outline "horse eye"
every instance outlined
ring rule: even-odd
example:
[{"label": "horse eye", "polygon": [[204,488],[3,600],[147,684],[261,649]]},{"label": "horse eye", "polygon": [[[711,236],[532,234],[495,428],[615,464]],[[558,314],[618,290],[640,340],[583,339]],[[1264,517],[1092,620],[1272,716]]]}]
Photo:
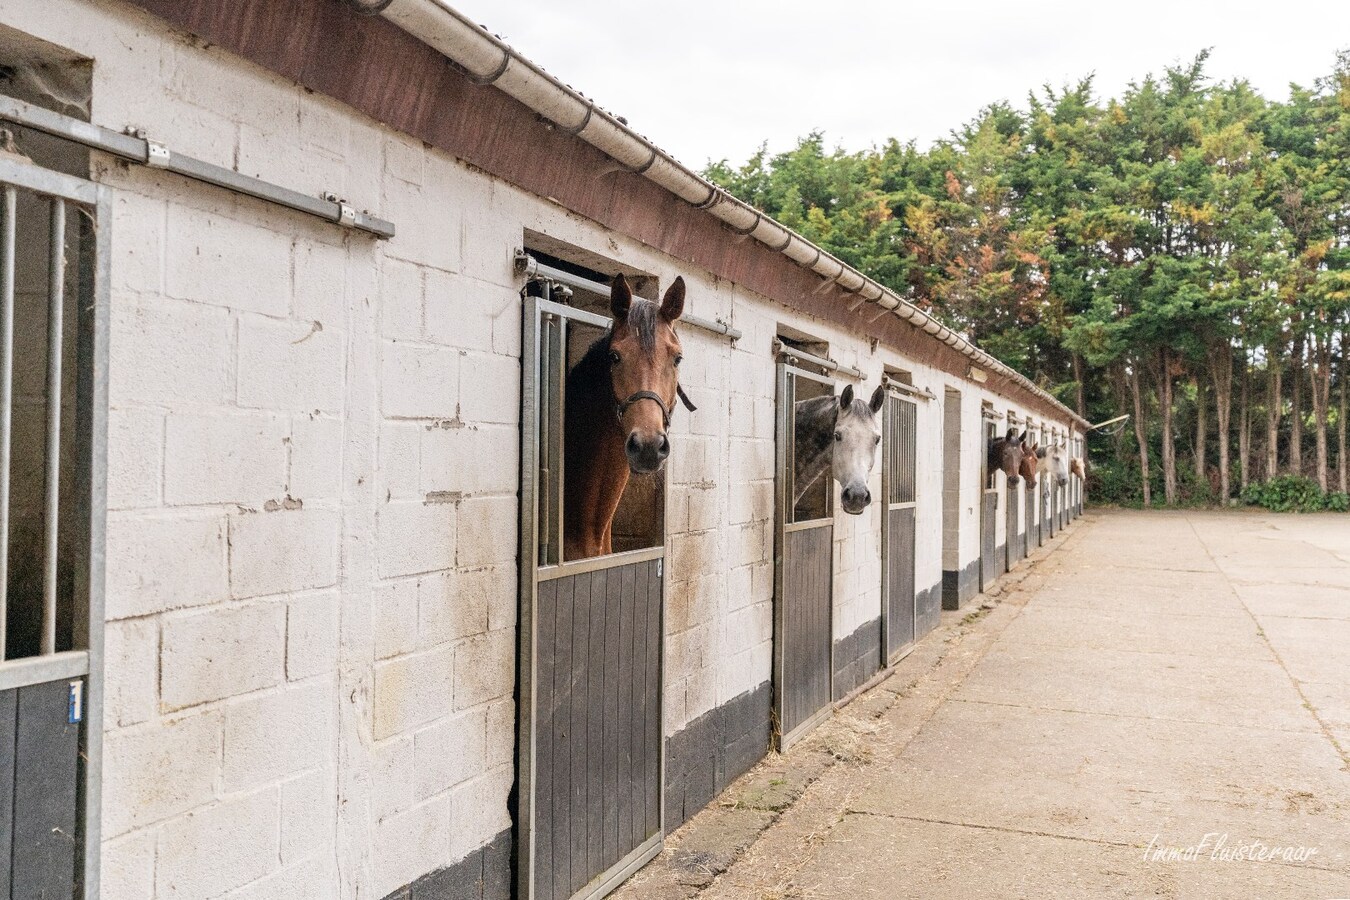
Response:
[{"label": "horse eye", "polygon": [[683,359],[682,355],[676,355],[674,358],[674,365],[678,367],[681,363]]},{"label": "horse eye", "polygon": [[834,440],[837,442],[842,442],[843,439],[843,435],[841,431],[836,431],[834,434]]},{"label": "horse eye", "polygon": [[611,364],[616,365],[620,363],[621,359],[620,354],[616,351],[611,351],[609,355]]},{"label": "horse eye", "polygon": [[875,444],[879,444],[881,441],[881,437],[882,436],[878,435],[875,438]]}]

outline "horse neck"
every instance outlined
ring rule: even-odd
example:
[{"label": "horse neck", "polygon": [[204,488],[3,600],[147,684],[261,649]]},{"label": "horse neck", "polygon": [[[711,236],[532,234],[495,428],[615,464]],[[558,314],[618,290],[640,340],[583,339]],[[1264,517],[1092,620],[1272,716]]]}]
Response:
[{"label": "horse neck", "polygon": [[838,405],[832,395],[797,402],[794,412],[794,445],[796,450],[794,465],[794,504],[832,464],[833,436],[837,416],[834,408]]},{"label": "horse neck", "polygon": [[568,558],[580,558],[610,552],[610,527],[631,473],[623,449],[623,435],[616,418],[613,391],[607,366],[596,364],[593,349],[568,375],[566,389],[566,410],[564,428],[564,490],[566,510],[565,541]]}]

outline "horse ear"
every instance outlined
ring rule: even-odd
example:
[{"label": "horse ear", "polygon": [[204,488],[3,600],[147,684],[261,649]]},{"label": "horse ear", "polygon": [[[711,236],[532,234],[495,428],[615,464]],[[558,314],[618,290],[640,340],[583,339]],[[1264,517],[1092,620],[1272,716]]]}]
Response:
[{"label": "horse ear", "polygon": [[1014,442],[1016,439],[1016,435],[1017,433],[1015,427],[1013,428],[1009,428],[1007,433],[1004,439],[1009,442]]},{"label": "horse ear", "polygon": [[659,314],[662,319],[667,322],[672,322],[679,318],[683,310],[685,295],[685,283],[682,276],[677,276],[666,291],[661,304]]},{"label": "horse ear", "polygon": [[1025,444],[1028,436],[1027,432],[1023,431],[1017,439],[1019,443]]},{"label": "horse ear", "polygon": [[624,277],[621,272],[614,277],[611,288],[611,311],[616,325],[626,321],[632,301],[632,293]]},{"label": "horse ear", "polygon": [[846,409],[851,406],[854,398],[854,393],[853,386],[850,384],[845,386],[844,390],[839,398],[839,404],[841,409]]},{"label": "horse ear", "polygon": [[871,397],[869,402],[869,406],[874,414],[879,413],[881,410],[885,394],[884,387],[878,384]]}]

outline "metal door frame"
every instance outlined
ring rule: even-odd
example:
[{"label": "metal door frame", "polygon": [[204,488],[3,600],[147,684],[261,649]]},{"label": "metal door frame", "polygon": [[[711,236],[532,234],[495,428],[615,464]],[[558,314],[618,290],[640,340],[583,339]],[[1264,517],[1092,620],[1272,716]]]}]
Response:
[{"label": "metal door frame", "polygon": [[[890,512],[909,508],[915,510],[915,545],[917,541],[918,449],[917,445],[918,425],[918,404],[914,398],[888,384],[883,409],[883,459],[881,485],[881,494],[883,509],[881,529],[881,655],[882,668],[887,668],[895,664],[912,650],[918,640],[917,609],[917,547],[911,547],[911,560],[914,564],[914,594],[911,612],[915,632],[912,640],[893,654],[889,652],[890,640]],[[891,503],[891,469],[888,456],[892,451],[890,436],[890,417],[892,413],[891,401],[907,403],[913,408],[915,422],[913,434],[914,446],[909,454],[914,483],[913,500]]]},{"label": "metal door frame", "polygon": [[[77,896],[94,900],[100,893],[101,796],[103,726],[104,628],[110,253],[110,190],[101,184],[13,159],[0,157],[0,320],[0,363],[3,381],[3,452],[8,460],[12,441],[10,396],[13,362],[17,196],[20,191],[45,197],[52,205],[50,241],[64,249],[67,213],[92,217],[80,236],[77,296],[60,301],[64,304],[88,305],[89,319],[77,326],[77,361],[76,414],[73,428],[76,459],[76,507],[83,537],[76,551],[72,636],[77,649],[56,652],[53,637],[56,613],[55,595],[46,592],[40,655],[4,660],[4,623],[7,612],[7,586],[0,582],[0,690],[13,690],[60,680],[83,681],[77,767],[74,880]],[[50,265],[49,304],[64,293],[64,271]],[[0,509],[5,519],[5,544],[0,544],[0,553],[8,554],[8,506]],[[55,544],[48,544],[48,579],[56,564]],[[60,339],[49,334],[49,353],[60,353]],[[49,510],[57,499],[50,480],[46,495]],[[4,493],[8,499],[8,471],[6,466]],[[59,401],[55,424],[60,427]],[[50,412],[48,438],[52,439]]]},{"label": "metal door frame", "polygon": [[[795,386],[789,402],[784,402],[793,379],[804,378],[829,386],[833,390],[837,383],[834,378],[793,365],[781,357],[777,364],[777,431],[775,443],[774,594],[773,614],[774,630],[773,661],[773,730],[776,749],[783,753],[833,712],[834,645],[833,624],[833,532],[834,518],[833,485],[827,481],[826,492],[827,515],[821,518],[789,523],[793,508],[793,468],[795,436]],[[829,628],[829,697],[822,708],[785,734],[782,730],[784,698],[786,609],[784,604],[786,533],[817,528],[831,529]]]},{"label": "metal door frame", "polygon": [[[997,480],[996,474],[989,464],[989,453],[992,440],[998,439],[998,421],[1004,418],[990,407],[981,405],[981,429],[979,487],[979,532],[980,592],[983,592],[988,584],[992,584],[1002,573],[997,572],[997,514],[999,510]],[[993,528],[994,558],[993,564],[994,572],[986,574],[984,570],[984,534],[985,524],[984,507],[986,498],[990,495],[994,496],[994,512],[991,524]]]},{"label": "metal door frame", "polygon": [[[544,452],[557,461],[561,473],[563,409],[543,387],[545,362],[557,363],[546,376],[559,378],[556,397],[563,397],[562,381],[566,376],[567,321],[572,320],[608,330],[613,320],[552,300],[552,284],[544,281],[546,297],[525,296],[522,314],[522,398],[520,506],[518,664],[517,741],[516,894],[524,899],[534,896],[534,862],[537,713],[534,684],[537,673],[538,628],[535,616],[538,586],[541,581],[665,557],[669,539],[667,518],[663,509],[661,546],[570,562],[562,558],[563,480],[559,478],[552,516],[558,563],[541,564],[539,539],[541,530],[537,479],[545,416],[556,421]],[[658,831],[573,895],[571,900],[594,900],[602,898],[662,851],[665,833],[666,741],[664,690],[666,681],[665,618],[670,578],[663,576],[657,633],[661,642],[657,684],[658,776]],[[555,348],[557,360],[549,358],[542,326],[547,317],[557,317],[564,322]],[[669,510],[669,473],[663,482],[663,505]]]}]

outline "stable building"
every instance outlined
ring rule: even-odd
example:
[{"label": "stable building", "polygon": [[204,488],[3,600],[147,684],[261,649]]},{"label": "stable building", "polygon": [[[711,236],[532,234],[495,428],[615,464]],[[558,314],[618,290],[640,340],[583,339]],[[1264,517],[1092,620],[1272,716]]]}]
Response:
[{"label": "stable building", "polygon": [[[438,0],[49,0],[0,6],[0,353],[0,741],[1,873],[16,896],[150,898],[586,897],[603,895],[660,850],[662,839],[772,749],[786,749],[885,672],[934,626],[1081,511],[1081,485],[1013,485],[987,465],[988,441],[1010,428],[1077,449],[1088,424],[1039,388],[885,288],[715,187]],[[670,414],[670,456],[660,474],[631,479],[615,520],[613,554],[571,559],[563,545],[566,375],[608,325],[611,279],[620,272],[648,300],[685,280],[680,383],[698,409]],[[851,386],[864,399],[882,384],[871,502],[859,516],[842,512],[832,480],[796,497],[793,424],[797,403]]]}]

